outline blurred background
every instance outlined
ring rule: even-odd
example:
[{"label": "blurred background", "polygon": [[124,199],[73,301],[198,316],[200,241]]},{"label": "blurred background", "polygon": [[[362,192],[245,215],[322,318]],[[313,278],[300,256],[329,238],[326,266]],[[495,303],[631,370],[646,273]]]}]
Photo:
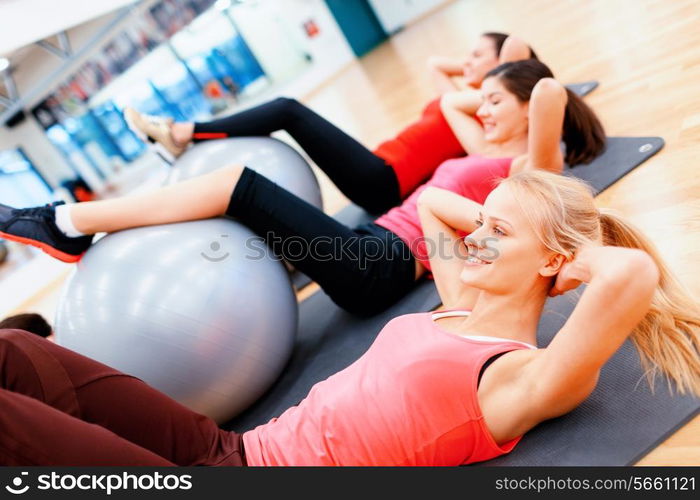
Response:
[{"label": "blurred background", "polygon": [[[38,205],[56,200],[81,201],[111,197],[161,183],[164,165],[128,128],[121,113],[126,105],[145,113],[189,121],[203,121],[234,112],[281,94],[300,99],[405,26],[448,1],[438,0],[105,0],[101,2],[26,0],[0,3],[3,28],[0,38],[0,201],[18,208]],[[50,279],[64,275],[63,265],[43,260],[25,269],[38,253],[35,249],[0,241],[0,315],[15,309],[26,300],[35,298]]]}]

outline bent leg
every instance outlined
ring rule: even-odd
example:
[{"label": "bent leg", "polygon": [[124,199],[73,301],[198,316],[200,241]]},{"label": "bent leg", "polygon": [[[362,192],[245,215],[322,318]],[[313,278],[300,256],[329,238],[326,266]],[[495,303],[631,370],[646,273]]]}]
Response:
[{"label": "bent leg", "polygon": [[332,181],[349,199],[372,213],[380,213],[400,203],[398,180],[392,167],[356,140],[324,118],[294,99],[279,98],[274,100],[215,121],[195,124],[192,137],[194,141],[239,136],[264,136],[280,130],[288,132],[307,154],[329,177]]},{"label": "bent leg", "polygon": [[[0,379],[2,388],[34,399],[76,419],[104,428],[127,441],[177,465],[242,465],[241,435],[219,429],[213,420],[190,410],[139,380],[32,334],[18,330],[1,330],[0,335]],[[69,429],[80,427],[63,419]],[[52,430],[58,434],[64,431],[59,428]],[[90,431],[96,434],[104,435],[103,431]],[[126,445],[114,444],[117,449]],[[25,408],[27,403],[16,403]],[[45,427],[50,420],[42,422]]]},{"label": "bent leg", "polygon": [[249,169],[245,169],[233,194],[226,213],[240,221],[264,238],[276,254],[280,255],[319,284],[338,305],[355,314],[372,314],[385,308],[407,293],[415,284],[415,261],[408,246],[395,235],[375,225],[361,226],[355,229],[349,228],[266,178]]}]

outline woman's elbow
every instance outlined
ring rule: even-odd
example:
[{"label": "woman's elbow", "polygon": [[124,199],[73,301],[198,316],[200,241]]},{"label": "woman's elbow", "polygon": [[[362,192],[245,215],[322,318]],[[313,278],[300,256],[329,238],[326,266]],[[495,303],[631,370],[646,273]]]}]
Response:
[{"label": "woman's elbow", "polygon": [[616,283],[619,288],[628,290],[632,288],[636,295],[646,294],[651,295],[658,286],[660,278],[660,271],[658,266],[653,257],[643,250],[631,248],[620,249],[622,253],[615,261],[610,263],[612,269],[609,278]]},{"label": "woman's elbow", "polygon": [[416,201],[418,207],[423,207],[430,204],[430,200],[434,195],[435,188],[431,186],[428,186],[421,192]]},{"label": "woman's elbow", "polygon": [[639,282],[639,286],[652,291],[658,287],[661,275],[659,267],[657,263],[652,256],[643,250],[633,249],[632,252],[630,267],[630,276],[634,277]]},{"label": "woman's elbow", "polygon": [[532,57],[532,51],[526,42],[522,39],[511,34],[504,42],[501,51],[501,56],[499,60],[500,63],[510,62],[529,59]]},{"label": "woman's elbow", "polygon": [[532,101],[543,100],[566,103],[568,99],[567,97],[566,88],[554,78],[547,77],[539,80],[535,85],[533,89],[531,99]]}]

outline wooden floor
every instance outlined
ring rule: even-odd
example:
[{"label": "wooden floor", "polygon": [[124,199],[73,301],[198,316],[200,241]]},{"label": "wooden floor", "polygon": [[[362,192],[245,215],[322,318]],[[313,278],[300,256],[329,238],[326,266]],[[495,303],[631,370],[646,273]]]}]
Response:
[{"label": "wooden floor", "polygon": [[[601,117],[609,135],[660,135],[667,141],[664,150],[599,196],[599,205],[619,209],[654,239],[674,270],[695,295],[700,298],[700,161],[700,6],[697,0],[556,0],[455,0],[415,23],[359,61],[352,64],[305,99],[307,104],[371,147],[416,118],[426,101],[434,96],[424,68],[427,56],[434,54],[461,56],[480,32],[497,30],[515,33],[529,41],[563,83],[595,79],[602,85],[587,99]],[[700,415],[641,460],[639,465],[700,465]],[[322,186],[327,212],[334,213],[348,201],[325,179]],[[55,304],[54,283],[48,293],[36,299],[43,308]]]}]

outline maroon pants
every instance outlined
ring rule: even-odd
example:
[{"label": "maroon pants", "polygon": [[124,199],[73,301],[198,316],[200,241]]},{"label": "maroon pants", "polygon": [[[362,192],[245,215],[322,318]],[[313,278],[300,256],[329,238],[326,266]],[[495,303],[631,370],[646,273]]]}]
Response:
[{"label": "maroon pants", "polygon": [[213,420],[191,411],[143,382],[30,333],[18,330],[0,330],[0,465],[115,465],[119,466],[140,465],[160,466],[169,465],[245,465],[241,434],[221,430]]}]

